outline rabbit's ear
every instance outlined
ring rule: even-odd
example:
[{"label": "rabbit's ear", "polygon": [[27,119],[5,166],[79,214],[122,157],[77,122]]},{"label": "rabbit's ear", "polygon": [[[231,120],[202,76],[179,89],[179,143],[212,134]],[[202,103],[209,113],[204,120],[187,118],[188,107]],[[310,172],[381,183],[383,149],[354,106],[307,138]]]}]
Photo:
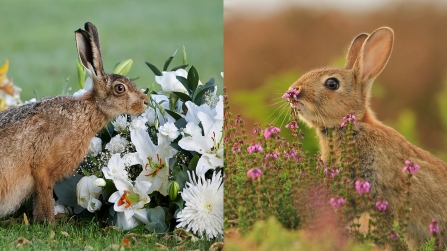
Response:
[{"label": "rabbit's ear", "polygon": [[89,73],[93,78],[103,78],[105,74],[103,68],[102,58],[100,49],[99,38],[97,30],[95,26],[88,22],[85,25],[85,30],[78,29],[75,33],[76,42],[79,56],[81,61],[83,65]]},{"label": "rabbit's ear", "polygon": [[360,55],[358,59],[355,63],[356,74],[364,85],[364,90],[365,92],[369,91],[372,81],[377,77],[384,68],[390,56],[393,46],[394,34],[393,30],[387,27],[382,27],[373,32],[366,40],[363,44]]},{"label": "rabbit's ear", "polygon": [[344,67],[346,69],[351,69],[358,58],[362,47],[364,42],[368,36],[368,34],[363,33],[359,35],[352,41],[352,42],[347,54],[346,61]]}]

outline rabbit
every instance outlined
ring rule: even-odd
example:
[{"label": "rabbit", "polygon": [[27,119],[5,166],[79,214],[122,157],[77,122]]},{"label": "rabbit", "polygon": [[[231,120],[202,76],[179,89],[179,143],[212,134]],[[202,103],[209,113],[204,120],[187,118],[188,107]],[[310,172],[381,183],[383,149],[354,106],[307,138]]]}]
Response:
[{"label": "rabbit", "polygon": [[85,25],[85,30],[79,29],[75,31],[75,38],[79,57],[83,65],[92,78],[93,84],[92,88],[82,96],[76,98],[71,96],[57,96],[43,99],[34,103],[29,103],[0,113],[0,148],[2,153],[0,157],[0,217],[4,217],[18,209],[25,199],[33,195],[33,213],[35,222],[54,221],[54,211],[53,188],[55,183],[73,174],[86,154],[91,140],[110,120],[122,114],[138,115],[145,111],[148,103],[148,98],[139,88],[126,77],[115,74],[108,74],[104,72],[98,32],[95,26],[88,21]]},{"label": "rabbit", "polygon": [[411,187],[409,221],[405,238],[410,248],[414,250],[431,237],[429,227],[432,219],[437,219],[439,227],[439,238],[442,246],[447,245],[447,164],[429,153],[411,144],[400,134],[395,130],[381,123],[375,116],[369,104],[370,90],[374,79],[379,75],[386,65],[392,50],[394,38],[394,33],[392,29],[387,27],[382,27],[369,34],[360,34],[351,43],[343,68],[330,67],[313,70],[303,75],[291,85],[289,91],[293,91],[288,100],[291,106],[297,113],[300,119],[316,131],[321,151],[321,157],[324,161],[328,160],[330,153],[328,133],[328,129],[332,129],[333,144],[336,158],[340,160],[343,137],[346,131],[340,127],[342,118],[351,113],[356,116],[356,125],[353,133],[357,148],[360,174],[362,179],[370,183],[370,194],[373,199],[383,198],[389,202],[387,212],[397,215],[399,208],[405,208],[407,175],[403,170],[406,160],[419,165],[420,169],[411,179]]}]

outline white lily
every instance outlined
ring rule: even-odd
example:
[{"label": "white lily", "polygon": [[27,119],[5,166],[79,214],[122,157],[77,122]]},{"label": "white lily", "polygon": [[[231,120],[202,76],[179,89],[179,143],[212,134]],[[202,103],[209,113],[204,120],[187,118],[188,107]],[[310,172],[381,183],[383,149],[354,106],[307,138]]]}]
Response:
[{"label": "white lily", "polygon": [[213,108],[212,110],[208,104],[203,104],[199,106],[194,103],[190,101],[186,101],[188,102],[185,102],[185,106],[187,107],[188,111],[184,118],[188,122],[192,122],[198,125],[200,122],[200,120],[197,115],[200,111],[207,114],[211,117],[215,117],[217,113]]},{"label": "white lily", "polygon": [[187,74],[186,70],[182,69],[177,69],[179,70],[167,72],[165,71],[162,72],[163,76],[155,76],[155,81],[162,86],[162,91],[167,93],[178,92],[187,93],[186,89],[183,85],[176,77],[179,76],[186,78],[187,78]]},{"label": "white lily", "polygon": [[202,124],[204,132],[204,136],[197,134],[196,135],[182,138],[178,143],[179,146],[184,149],[190,151],[195,151],[202,155],[197,163],[196,172],[198,176],[204,175],[208,170],[213,169],[217,167],[223,167],[224,161],[224,154],[222,132],[223,124],[223,120],[218,120],[214,121],[209,115],[203,112],[198,112],[197,116],[200,120]]},{"label": "white lily", "polygon": [[[121,223],[117,223],[118,227],[122,226],[122,228],[134,227],[136,223],[142,222],[146,224],[148,223],[146,216],[142,217],[141,213],[141,209],[146,211],[143,206],[151,201],[147,193],[152,183],[145,181],[136,181],[134,186],[129,180],[116,179],[114,183],[117,189],[109,198],[109,202],[115,203],[113,208],[118,214],[118,220]],[[136,219],[132,219],[135,215]]]},{"label": "white lily", "polygon": [[137,151],[136,153],[131,153],[124,156],[128,165],[132,165],[139,164],[143,166],[143,170],[136,180],[139,181],[148,181],[152,184],[148,191],[148,195],[155,191],[159,191],[162,195],[167,196],[167,188],[169,173],[169,159],[173,157],[177,152],[175,149],[170,146],[170,141],[167,136],[164,136],[158,133],[158,145],[154,144],[146,131],[140,128],[136,128],[135,130],[131,130],[131,140]]}]

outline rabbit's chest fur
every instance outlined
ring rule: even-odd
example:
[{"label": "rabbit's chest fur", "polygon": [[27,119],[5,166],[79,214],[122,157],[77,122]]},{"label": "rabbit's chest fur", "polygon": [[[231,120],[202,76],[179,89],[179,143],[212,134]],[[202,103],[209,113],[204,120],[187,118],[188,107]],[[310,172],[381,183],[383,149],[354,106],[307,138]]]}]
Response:
[{"label": "rabbit's chest fur", "polygon": [[[410,194],[410,220],[408,230],[408,235],[412,235],[410,246],[416,246],[429,237],[428,226],[433,218],[439,221],[442,238],[447,242],[447,164],[429,153],[411,144],[401,135],[393,129],[383,125],[377,126],[359,121],[354,129],[354,137],[358,152],[360,177],[370,183],[371,187],[370,194],[373,200],[377,200],[379,196],[389,202],[389,207],[387,211],[397,215],[400,209],[405,208],[408,175],[402,172],[406,159],[421,166],[416,174],[411,178]],[[342,129],[335,129],[333,133],[333,141],[336,157],[340,159],[342,144],[345,141],[343,137],[346,131]],[[318,132],[323,160],[327,160],[329,153],[329,142],[326,134]],[[351,169],[352,185],[358,179],[354,168]]]},{"label": "rabbit's chest fur", "polygon": [[43,172],[50,177],[49,183],[55,182],[73,174],[80,162],[86,154],[91,139],[107,122],[107,118],[94,108],[92,101],[75,99],[71,97],[59,96],[19,107],[0,113],[0,148],[4,152],[0,157],[0,185],[5,184],[0,190],[0,206],[5,208],[14,207],[4,211],[11,211],[35,190],[35,177]]}]

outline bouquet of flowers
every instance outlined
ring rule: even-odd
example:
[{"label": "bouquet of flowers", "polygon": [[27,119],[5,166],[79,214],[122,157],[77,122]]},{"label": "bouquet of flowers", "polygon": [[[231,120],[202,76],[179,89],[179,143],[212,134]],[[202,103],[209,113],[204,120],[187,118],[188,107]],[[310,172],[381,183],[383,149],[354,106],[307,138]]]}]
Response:
[{"label": "bouquet of flowers", "polygon": [[[67,209],[63,205],[73,208],[73,214],[81,214],[95,213],[97,217],[103,217],[110,224],[126,231],[140,225],[152,232],[162,233],[178,228],[183,227],[197,235],[210,238],[223,237],[223,184],[222,180],[224,160],[223,136],[223,97],[216,95],[217,88],[212,78],[204,84],[199,79],[196,67],[187,65],[185,52],[183,49],[183,64],[168,71],[169,66],[176,53],[165,61],[162,72],[153,64],[145,62],[155,75],[155,82],[161,86],[161,91],[154,91],[154,84],[144,90],[150,100],[147,110],[139,116],[122,115],[113,120],[91,141],[87,155],[75,176],[56,185],[54,190],[58,200],[55,205],[63,212]],[[78,72],[81,89],[74,96],[82,95],[91,85],[90,78],[85,81],[85,70],[78,64]],[[127,75],[132,65],[132,60],[127,60],[115,66],[114,73]]]},{"label": "bouquet of flowers", "polygon": [[8,109],[8,108],[17,106],[23,103],[22,102],[20,98],[21,87],[20,89],[19,87],[14,85],[12,79],[8,79],[6,75],[7,72],[9,68],[9,62],[7,59],[6,61],[0,68],[0,111],[2,111]]}]

